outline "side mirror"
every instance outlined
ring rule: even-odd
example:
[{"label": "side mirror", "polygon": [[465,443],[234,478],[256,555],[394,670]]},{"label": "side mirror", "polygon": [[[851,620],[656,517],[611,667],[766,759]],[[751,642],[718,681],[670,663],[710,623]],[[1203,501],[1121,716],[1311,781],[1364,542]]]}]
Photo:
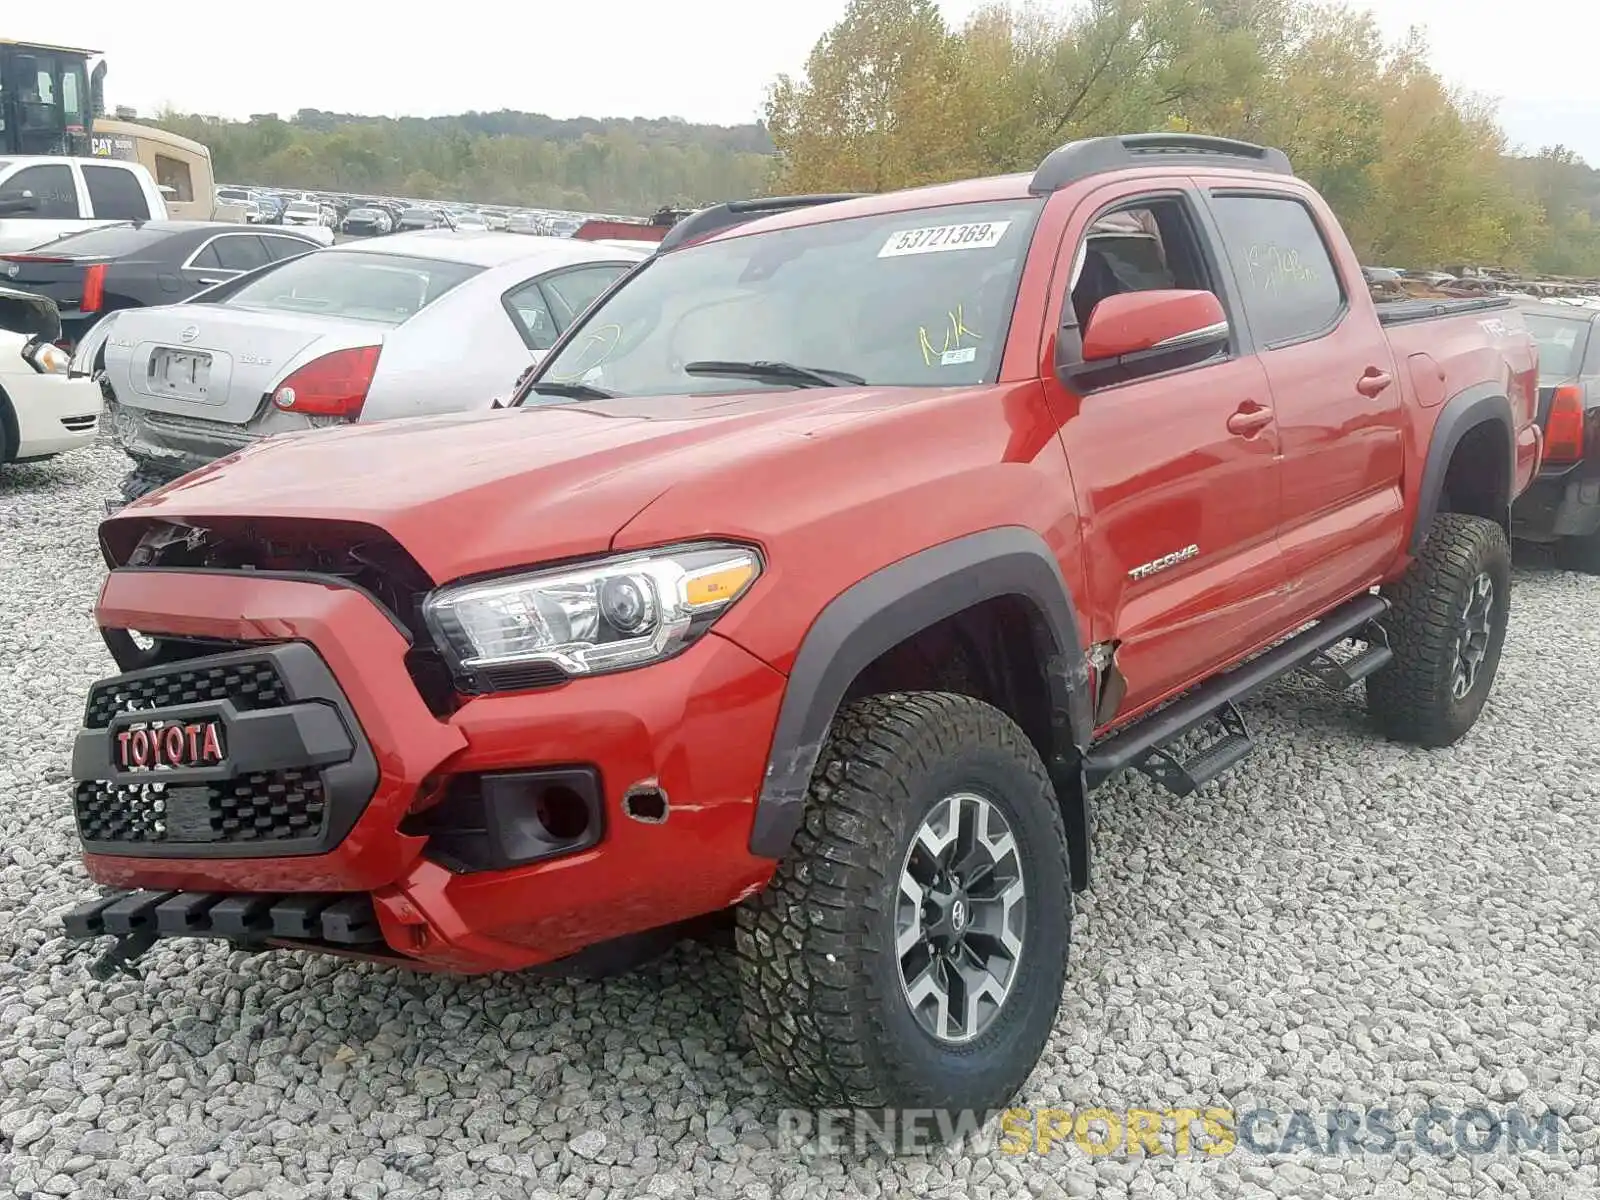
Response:
[{"label": "side mirror", "polygon": [[25,190],[18,194],[9,196],[0,196],[0,216],[19,213],[36,212],[39,207],[38,201],[32,192]]},{"label": "side mirror", "polygon": [[[1227,343],[1230,333],[1228,320],[1219,300],[1210,291],[1158,290],[1117,294],[1100,301],[1092,311],[1083,334],[1082,357],[1085,364],[1103,365],[1137,356],[1159,361],[1169,355],[1188,357],[1199,351],[1202,360]],[[1165,365],[1152,362],[1157,370]]]}]

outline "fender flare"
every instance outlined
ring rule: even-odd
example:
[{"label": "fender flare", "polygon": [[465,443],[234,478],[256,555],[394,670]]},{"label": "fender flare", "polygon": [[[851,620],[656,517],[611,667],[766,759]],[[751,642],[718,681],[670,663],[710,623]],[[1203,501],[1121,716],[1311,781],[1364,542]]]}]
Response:
[{"label": "fender flare", "polygon": [[[1408,553],[1414,556],[1421,550],[1438,507],[1449,466],[1460,443],[1471,430],[1487,423],[1498,423],[1505,431],[1508,450],[1508,483],[1516,478],[1516,433],[1510,401],[1498,383],[1484,383],[1462,390],[1445,403],[1433,428],[1419,487],[1419,502],[1408,545]],[[1510,496],[1506,500],[1506,512],[1498,518],[1504,527],[1509,528]]]},{"label": "fender flare", "polygon": [[1034,609],[1033,634],[1049,689],[1055,761],[1046,761],[1054,780],[1074,782],[1083,813],[1070,811],[1069,797],[1058,795],[1071,826],[1068,831],[1075,866],[1086,871],[1088,819],[1080,766],[1075,777],[1063,751],[1068,745],[1081,750],[1093,733],[1088,667],[1072,601],[1056,557],[1039,533],[1020,527],[1002,527],[960,537],[911,555],[873,573],[842,592],[822,610],[802,640],[785,689],[749,839],[749,852],[759,857],[781,859],[801,825],[810,779],[830,726],[850,685],[874,659],[914,634],[979,603],[1008,595],[1020,598]]},{"label": "fender flare", "polygon": [[0,384],[0,466],[11,462],[20,451],[20,426],[11,400],[4,387]]}]

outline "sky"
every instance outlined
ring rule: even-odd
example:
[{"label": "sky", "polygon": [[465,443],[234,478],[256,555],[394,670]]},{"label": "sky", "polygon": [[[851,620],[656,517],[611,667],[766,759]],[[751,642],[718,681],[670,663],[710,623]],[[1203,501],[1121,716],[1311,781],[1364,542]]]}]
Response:
[{"label": "sky", "polygon": [[[6,37],[91,46],[106,54],[108,105],[131,105],[145,114],[164,107],[229,117],[310,108],[375,115],[439,115],[510,108],[557,116],[677,116],[691,121],[730,124],[759,119],[766,87],[781,72],[798,73],[815,39],[841,15],[847,0],[605,0],[556,5],[550,0],[481,0],[465,5],[329,3],[306,7],[248,6],[229,19],[214,8],[194,21],[171,16],[177,6],[128,4],[125,0],[82,0],[70,5],[39,5],[8,13],[0,30]],[[1387,35],[1399,39],[1412,25],[1426,28],[1435,66],[1451,83],[1498,100],[1501,120],[1513,144],[1532,150],[1559,141],[1600,166],[1600,4],[1593,0],[1546,0],[1525,10],[1498,0],[1352,0],[1374,11]],[[979,6],[979,0],[943,0],[946,17],[957,23]]]}]

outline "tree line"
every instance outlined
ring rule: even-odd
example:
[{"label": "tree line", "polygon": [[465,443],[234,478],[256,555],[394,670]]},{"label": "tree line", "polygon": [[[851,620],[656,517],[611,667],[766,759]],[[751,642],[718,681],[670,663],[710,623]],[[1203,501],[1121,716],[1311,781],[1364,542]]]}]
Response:
[{"label": "tree line", "polygon": [[1561,145],[1514,157],[1490,104],[1452,87],[1433,70],[1420,35],[1388,43],[1368,12],[1305,0],[1085,0],[1068,9],[997,4],[952,27],[933,0],[852,0],[843,18],[818,41],[799,77],[782,76],[771,86],[764,123],[722,128],[674,119],[561,119],[510,111],[439,118],[377,118],[303,109],[287,119],[265,113],[240,122],[164,113],[158,123],[208,145],[221,181],[636,214],[766,192],[882,190],[970,176],[1032,169],[1049,150],[1067,140],[1115,132],[1194,131],[1280,146],[1336,209],[1366,263],[1423,268],[1468,264],[1600,277],[1600,174]]}]

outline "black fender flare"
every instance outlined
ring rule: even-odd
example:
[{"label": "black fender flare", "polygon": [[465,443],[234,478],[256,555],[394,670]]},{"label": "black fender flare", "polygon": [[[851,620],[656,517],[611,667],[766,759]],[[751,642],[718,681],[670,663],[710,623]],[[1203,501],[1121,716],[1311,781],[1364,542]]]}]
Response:
[{"label": "black fender flare", "polygon": [[11,401],[4,388],[0,386],[0,465],[10,462],[20,450],[20,426]]},{"label": "black fender flare", "polygon": [[[830,726],[851,683],[877,657],[918,632],[982,602],[1006,596],[1022,598],[1034,611],[1033,634],[1049,689],[1054,762],[1046,758],[1068,821],[1075,880],[1086,880],[1088,816],[1080,753],[1094,732],[1089,673],[1072,601],[1056,557],[1040,534],[1023,527],[1001,527],[960,537],[908,556],[863,578],[833,599],[816,618],[800,644],[783,697],[749,839],[749,852],[762,858],[782,858],[801,824],[810,779]],[[1071,785],[1073,796],[1060,794],[1064,785]],[[1081,797],[1081,814],[1072,804]]]},{"label": "black fender flare", "polygon": [[[1415,555],[1421,550],[1437,510],[1450,464],[1461,441],[1472,429],[1487,423],[1498,423],[1505,431],[1508,450],[1508,483],[1515,480],[1516,462],[1516,431],[1510,401],[1500,384],[1484,383],[1465,389],[1445,402],[1435,424],[1426,455],[1419,488],[1419,502],[1408,545],[1408,554]],[[1506,512],[1499,516],[1500,523],[1509,530],[1510,495],[1506,499]]]}]

